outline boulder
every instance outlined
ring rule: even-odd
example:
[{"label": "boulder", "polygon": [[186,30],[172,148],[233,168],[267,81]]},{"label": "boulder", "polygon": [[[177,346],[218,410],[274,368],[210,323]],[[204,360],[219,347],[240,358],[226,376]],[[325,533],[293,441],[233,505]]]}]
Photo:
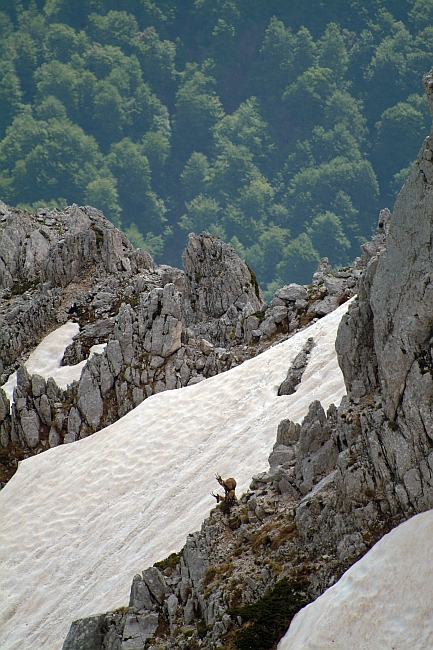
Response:
[{"label": "boulder", "polygon": [[308,296],[308,291],[304,286],[294,283],[290,283],[292,284],[286,285],[276,291],[275,296],[285,302],[294,302],[297,300],[307,300]]},{"label": "boulder", "polygon": [[163,576],[159,570],[155,567],[150,567],[143,572],[143,579],[149,590],[152,595],[159,604],[162,603],[167,592],[167,587]]},{"label": "boulder", "polygon": [[104,627],[105,619],[104,615],[100,615],[74,621],[70,628],[67,636],[62,646],[62,650],[77,650],[78,647],[81,650],[101,650],[104,636]]}]

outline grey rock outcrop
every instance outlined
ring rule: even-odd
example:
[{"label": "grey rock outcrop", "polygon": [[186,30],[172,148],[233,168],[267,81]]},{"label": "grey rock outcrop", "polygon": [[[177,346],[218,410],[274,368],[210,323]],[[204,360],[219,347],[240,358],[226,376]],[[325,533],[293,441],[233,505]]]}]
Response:
[{"label": "grey rock outcrop", "polygon": [[180,296],[174,284],[170,283],[165,285],[163,289],[155,289],[145,296],[142,302],[139,324],[139,335],[144,338],[144,347],[147,352],[163,358],[169,357],[181,347],[181,340],[182,330]]},{"label": "grey rock outcrop", "polygon": [[307,367],[310,355],[314,345],[314,339],[310,337],[305,344],[300,352],[296,356],[288,372],[286,379],[281,384],[278,390],[278,396],[293,394],[296,390],[297,386],[301,383],[302,377]]},{"label": "grey rock outcrop", "polygon": [[377,268],[379,257],[385,249],[385,243],[389,229],[391,214],[388,210],[382,210],[379,217],[377,232],[370,242],[362,247],[363,254],[361,260],[361,264],[364,268],[358,287],[358,298],[352,306],[348,314],[343,317],[340,327],[336,345],[339,361],[345,380],[347,389],[349,393],[355,392],[355,397],[361,397],[377,388],[377,360],[374,345],[373,313],[370,302],[371,285]]},{"label": "grey rock outcrop", "polygon": [[264,305],[256,281],[245,263],[241,260],[232,247],[226,244],[219,239],[207,233],[198,236],[191,233],[184,255],[186,298],[185,312],[191,316],[191,322],[199,322],[211,318],[221,318],[234,305],[243,309],[246,304],[250,303],[252,311],[257,311]]},{"label": "grey rock outcrop", "polygon": [[125,623],[123,634],[123,638],[121,646],[121,650],[142,650],[145,646],[146,640],[154,635],[158,626],[158,614],[151,612],[143,615],[136,615],[132,614],[127,616]]},{"label": "grey rock outcrop", "polygon": [[328,475],[336,466],[338,451],[336,443],[332,436],[332,418],[335,407],[331,406],[327,417],[320,403],[316,401],[309,406],[309,411],[302,424],[296,455],[296,484],[302,494],[310,492],[315,484],[319,483],[321,479]]},{"label": "grey rock outcrop", "polygon": [[191,233],[183,258],[185,273],[185,288],[183,308],[185,325],[197,333],[205,335],[216,345],[226,346],[234,337],[243,339],[242,321],[249,316],[261,310],[265,305],[254,275],[245,262],[241,260],[232,247],[226,244],[219,239],[207,233],[198,236]]}]

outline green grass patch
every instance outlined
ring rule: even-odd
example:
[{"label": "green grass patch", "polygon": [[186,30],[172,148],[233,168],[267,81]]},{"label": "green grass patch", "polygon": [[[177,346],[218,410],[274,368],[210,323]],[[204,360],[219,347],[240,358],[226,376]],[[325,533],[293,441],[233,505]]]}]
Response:
[{"label": "green grass patch", "polygon": [[174,552],[164,559],[158,562],[154,563],[154,567],[158,568],[161,572],[168,568],[173,569],[178,565],[180,561],[181,553],[176,553]]}]

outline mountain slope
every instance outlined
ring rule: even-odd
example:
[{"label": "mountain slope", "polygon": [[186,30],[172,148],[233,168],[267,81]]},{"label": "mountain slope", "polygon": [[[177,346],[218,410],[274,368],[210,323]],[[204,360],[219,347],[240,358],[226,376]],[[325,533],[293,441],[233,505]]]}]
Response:
[{"label": "mountain slope", "polygon": [[[24,461],[15,476],[0,493],[0,544],[1,552],[0,589],[6,603],[0,622],[4,650],[32,650],[37,647],[58,649],[73,619],[127,604],[129,582],[136,571],[162,558],[182,545],[187,534],[197,528],[213,503],[208,493],[214,486],[214,472],[236,475],[239,493],[246,489],[253,473],[265,465],[279,423],[285,416],[301,422],[312,400],[319,399],[325,408],[332,402],[338,403],[344,393],[344,383],[336,358],[334,343],[338,324],[348,305],[344,305],[307,329],[236,368],[193,386],[152,396],[117,422],[86,439],[58,447]],[[310,336],[316,344],[298,390],[294,395],[278,397],[277,391],[292,361]]]}]

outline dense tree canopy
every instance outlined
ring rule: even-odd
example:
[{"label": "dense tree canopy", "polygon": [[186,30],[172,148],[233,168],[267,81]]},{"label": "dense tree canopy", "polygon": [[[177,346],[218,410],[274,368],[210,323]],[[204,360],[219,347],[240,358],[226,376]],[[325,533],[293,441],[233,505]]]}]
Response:
[{"label": "dense tree canopy", "polygon": [[157,258],[178,265],[188,232],[207,230],[231,243],[246,260],[269,293],[279,284],[295,281],[308,282],[320,257],[327,255],[333,265],[347,265],[374,228],[379,207],[391,206],[431,122],[421,87],[421,77],[433,64],[433,0],[315,0],[284,3],[277,0],[41,0],[4,0],[0,16],[0,187],[3,200],[28,207],[64,205],[73,202],[94,204],[127,233],[135,245],[148,249]]}]

